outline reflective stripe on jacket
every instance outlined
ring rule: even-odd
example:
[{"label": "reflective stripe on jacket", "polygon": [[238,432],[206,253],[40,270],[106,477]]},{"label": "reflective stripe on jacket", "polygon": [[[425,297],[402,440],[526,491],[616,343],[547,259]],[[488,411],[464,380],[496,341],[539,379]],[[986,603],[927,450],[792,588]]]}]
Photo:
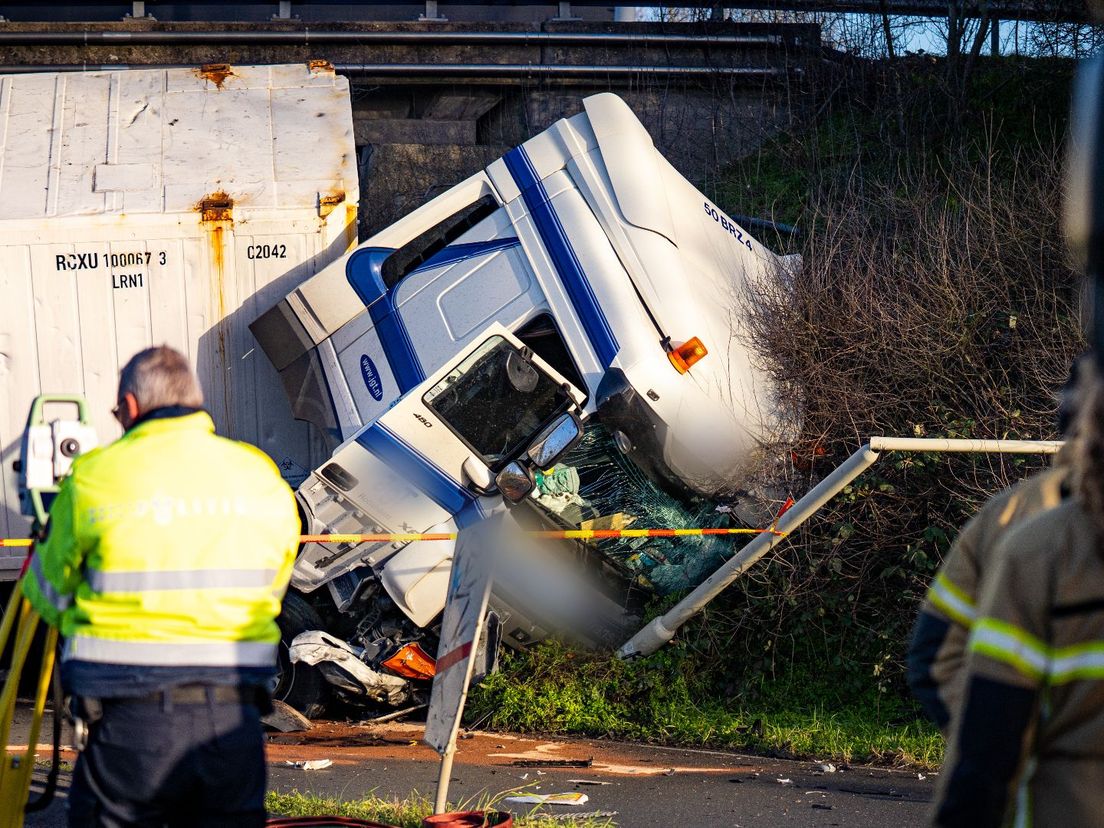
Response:
[{"label": "reflective stripe on jacket", "polygon": [[46,621],[59,627],[66,640],[65,659],[125,665],[271,667],[280,635],[275,622],[296,554],[300,529],[294,496],[270,459],[256,448],[215,436],[211,418],[202,411],[183,416],[144,420],[111,445],[78,458],[51,507],[48,539],[35,550],[23,590]]},{"label": "reflective stripe on jacket", "polygon": [[[970,689],[966,709],[956,730],[940,782],[940,814],[961,812],[977,798],[979,789],[1001,789],[1007,794],[988,816],[993,825],[1014,815],[1017,825],[1098,825],[1104,808],[1104,562],[1096,527],[1075,498],[1016,526],[996,548],[994,571],[987,577],[978,601],[978,618],[971,633],[966,671]],[[1035,700],[1021,719],[1009,713],[1017,698]],[[1016,757],[1006,777],[991,778],[1007,756]],[[1001,744],[991,737],[995,729],[1007,736]],[[975,698],[983,688],[987,694],[982,704]],[[958,824],[944,817],[940,825]]]},{"label": "reflective stripe on jacket", "polygon": [[[926,708],[936,705],[943,705],[943,719],[954,715],[961,706],[964,689],[962,674],[966,656],[968,637],[976,619],[976,606],[982,586],[995,566],[996,548],[1008,532],[1026,520],[1059,504],[1063,500],[1067,469],[1060,454],[1053,468],[1042,471],[999,493],[986,502],[960,533],[928,591],[920,613],[946,621],[942,639],[909,649],[910,684]],[[936,698],[922,698],[925,694]]]}]

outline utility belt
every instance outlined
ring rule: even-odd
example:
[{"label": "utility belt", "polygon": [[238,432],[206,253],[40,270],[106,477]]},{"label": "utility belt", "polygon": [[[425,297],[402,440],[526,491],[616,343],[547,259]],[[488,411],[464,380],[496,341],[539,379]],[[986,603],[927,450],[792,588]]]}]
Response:
[{"label": "utility belt", "polygon": [[102,699],[84,696],[73,696],[70,701],[71,713],[74,725],[74,747],[81,752],[87,745],[90,734],[95,725],[103,718],[105,709],[118,705],[147,704],[160,706],[167,711],[176,706],[189,706],[215,704],[253,705],[263,716],[272,711],[271,696],[266,688],[254,685],[231,685],[185,684],[164,689],[140,696]]}]

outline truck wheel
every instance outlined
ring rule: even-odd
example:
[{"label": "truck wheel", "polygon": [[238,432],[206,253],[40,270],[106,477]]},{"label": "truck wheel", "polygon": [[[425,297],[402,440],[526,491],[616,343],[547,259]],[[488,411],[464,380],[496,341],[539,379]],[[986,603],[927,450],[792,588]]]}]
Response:
[{"label": "truck wheel", "polygon": [[316,667],[302,663],[292,663],[289,654],[289,646],[295,637],[306,631],[323,629],[323,623],[319,615],[302,596],[290,590],[284,598],[281,615],[276,619],[282,636],[278,650],[278,673],[272,698],[284,702],[310,718],[321,715],[325,708],[327,683],[321,673]]}]

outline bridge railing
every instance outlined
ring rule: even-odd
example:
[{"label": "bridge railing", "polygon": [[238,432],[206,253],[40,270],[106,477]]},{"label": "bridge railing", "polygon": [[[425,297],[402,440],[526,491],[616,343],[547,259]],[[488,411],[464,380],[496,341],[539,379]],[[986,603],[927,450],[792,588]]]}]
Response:
[{"label": "bridge railing", "polygon": [[[181,3],[170,0],[133,0],[127,3],[116,0],[66,0],[62,2],[40,2],[33,4],[0,3],[0,16],[7,6],[20,7],[19,20],[59,20],[76,8],[97,8],[100,12],[138,18],[156,14],[158,6],[192,7],[197,12],[211,17],[193,19],[224,20],[237,9],[252,11],[249,19],[257,20],[256,12],[268,6],[274,19],[289,19],[295,16],[296,10],[323,6],[342,8],[332,20],[373,20],[373,8],[410,6],[413,18],[422,9],[421,19],[440,20],[450,5],[472,7],[542,6],[558,9],[558,19],[571,19],[571,6],[612,8],[619,5],[609,0],[473,0],[453,3],[449,0],[413,0],[409,3],[384,0],[238,0],[234,3],[216,2]],[[624,7],[722,8],[808,12],[843,12],[931,17],[947,17],[947,0],[737,0],[731,3],[720,0],[630,0]],[[953,0],[958,17],[988,17],[992,19],[1082,23],[1087,22],[1086,5],[1077,0]]]}]

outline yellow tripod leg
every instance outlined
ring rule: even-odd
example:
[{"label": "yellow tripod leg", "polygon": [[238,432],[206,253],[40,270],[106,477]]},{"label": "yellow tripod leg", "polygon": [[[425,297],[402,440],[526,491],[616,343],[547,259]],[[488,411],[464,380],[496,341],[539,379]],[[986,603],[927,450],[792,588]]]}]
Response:
[{"label": "yellow tripod leg", "polygon": [[[8,638],[14,626],[15,633],[10,670],[0,693],[0,744],[8,745],[17,692],[23,668],[37,622],[37,617],[29,603],[23,598],[20,580],[17,584],[0,628],[0,644],[6,645]],[[5,762],[0,768],[0,782],[6,777],[9,762]],[[17,617],[19,624],[14,624]]]},{"label": "yellow tripod leg", "polygon": [[[34,756],[53,667],[57,636],[56,629],[50,628],[48,635],[39,678],[27,748],[20,754],[5,752],[0,770],[0,828],[16,828],[23,824],[23,812],[28,796],[31,778],[34,768]],[[5,644],[18,615],[11,669],[0,694],[0,744],[8,745],[15,709],[19,681],[38,626],[39,616],[22,596],[21,582],[16,584],[16,590],[0,625],[0,646]]]},{"label": "yellow tripod leg", "polygon": [[23,811],[27,803],[35,765],[35,755],[44,715],[45,704],[50,691],[58,634],[56,628],[48,627],[46,635],[30,730],[28,736],[28,744],[21,766],[15,770],[13,784],[19,809],[20,825],[22,821]]},{"label": "yellow tripod leg", "polygon": [[22,587],[23,578],[21,577],[16,583],[2,619],[0,622],[0,652],[2,652],[6,646],[17,615],[21,606],[23,600]]}]

